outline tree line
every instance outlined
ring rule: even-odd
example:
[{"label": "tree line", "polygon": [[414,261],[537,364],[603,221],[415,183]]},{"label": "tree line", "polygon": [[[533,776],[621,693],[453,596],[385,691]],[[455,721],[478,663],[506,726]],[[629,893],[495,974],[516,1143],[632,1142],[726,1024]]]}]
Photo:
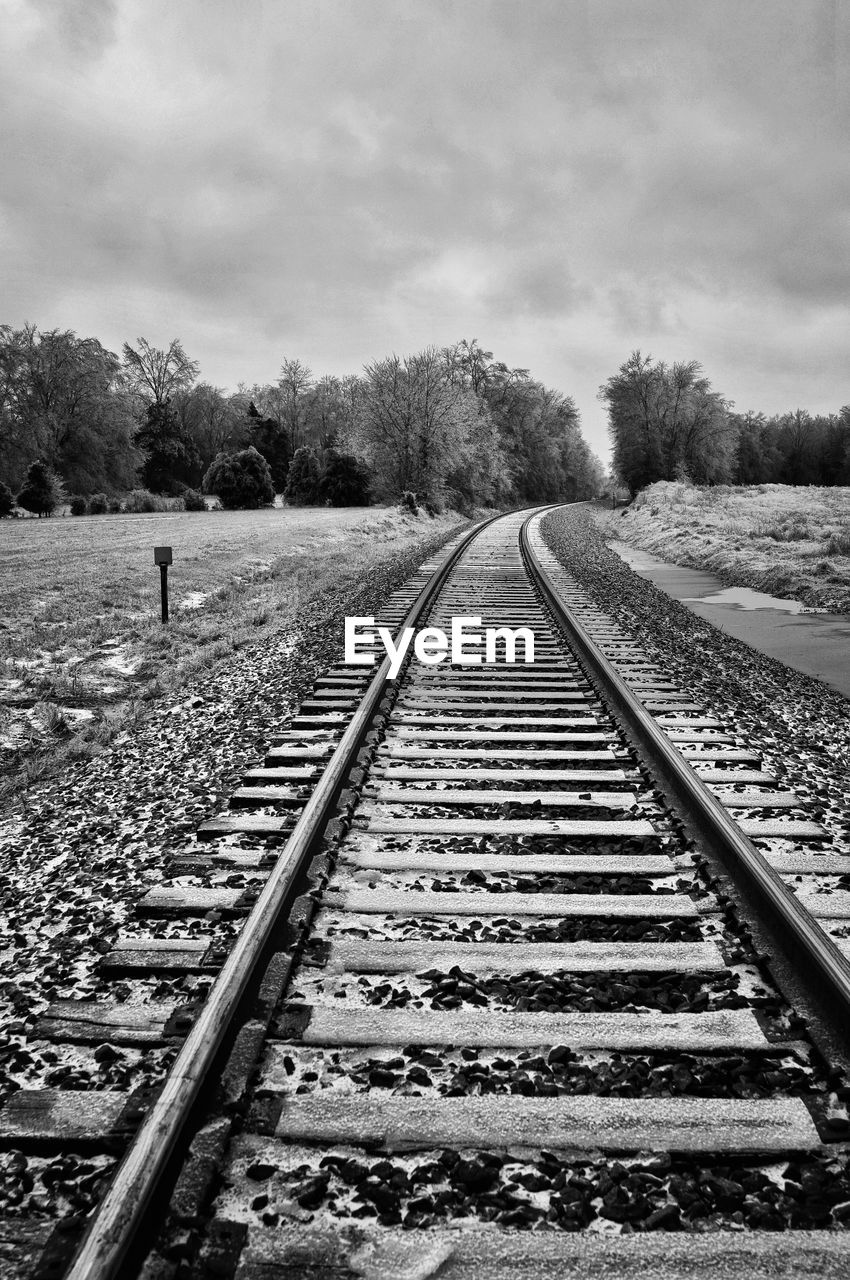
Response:
[{"label": "tree line", "polygon": [[635,351],[600,388],[599,397],[607,407],[615,477],[633,493],[658,480],[688,479],[697,484],[731,483],[736,484],[774,483],[833,486],[850,484],[850,404],[831,414],[812,414],[801,408],[769,417],[758,411],[733,412],[733,404],[714,389],[697,361],[668,364]]},{"label": "tree line", "polygon": [[120,357],[95,340],[61,330],[41,331],[29,324],[20,329],[0,325],[0,481],[19,493],[36,461],[74,495],[112,495],[140,487],[154,494],[176,495],[218,485],[233,496],[236,472],[258,468],[246,451],[259,455],[269,476],[261,485],[298,502],[394,501],[407,492],[413,501],[435,506],[509,505],[593,496],[603,484],[602,468],[582,437],[574,400],[541,384],[524,368],[510,368],[473,340],[374,361],[355,376],[317,376],[299,359],[286,357],[274,382],[240,386],[232,393],[206,382],[178,339],[159,349],[144,338],[124,345]]}]

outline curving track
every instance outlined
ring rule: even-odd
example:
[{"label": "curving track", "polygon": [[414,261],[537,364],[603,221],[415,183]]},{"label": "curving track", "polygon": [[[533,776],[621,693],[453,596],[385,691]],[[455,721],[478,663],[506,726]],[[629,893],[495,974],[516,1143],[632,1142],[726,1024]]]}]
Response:
[{"label": "curving track", "polygon": [[[211,845],[140,904],[149,927],[118,941],[103,971],[140,992],[136,999],[52,1008],[40,1034],[87,1044],[184,1042],[156,1097],[42,1091],[15,1095],[0,1119],[6,1143],[98,1147],[144,1119],[67,1275],[79,1280],[131,1273],[139,1263],[152,1275],[450,1277],[661,1274],[841,1274],[850,1256],[842,1068],[850,976],[846,945],[829,936],[823,922],[850,917],[847,892],[794,894],[792,876],[842,873],[837,855],[819,853],[827,834],[716,717],[644,660],[639,641],[616,628],[561,570],[540,538],[540,512],[497,519],[457,543],[389,603],[384,623],[449,627],[452,615],[480,615],[485,625],[531,626],[537,639],[535,665],[408,666],[398,683],[341,664],[323,677],[263,763],[200,833]],[[749,929],[789,952],[791,995],[820,1017],[814,1040],[762,963]],[[218,976],[200,1012],[151,998],[166,975],[207,971]],[[208,912],[247,917],[226,959],[202,922]],[[157,1224],[157,1250],[142,1262]]]}]

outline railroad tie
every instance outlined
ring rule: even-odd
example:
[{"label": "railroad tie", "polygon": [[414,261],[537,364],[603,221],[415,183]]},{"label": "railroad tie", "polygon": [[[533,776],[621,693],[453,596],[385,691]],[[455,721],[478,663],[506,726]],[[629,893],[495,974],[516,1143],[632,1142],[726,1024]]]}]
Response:
[{"label": "railroad tie", "polygon": [[544,1098],[515,1096],[443,1098],[407,1098],[333,1095],[318,1097],[289,1097],[282,1101],[273,1135],[286,1141],[379,1147],[391,1152],[442,1149],[546,1150],[569,1153],[657,1151],[732,1155],[817,1150],[820,1137],[805,1106],[798,1098],[771,1099],[659,1098],[628,1099],[591,1096]]},{"label": "railroad tie", "polygon": [[629,919],[697,919],[701,913],[700,908],[691,897],[681,894],[523,893],[446,892],[391,889],[381,887],[373,889],[328,889],[322,900],[329,909],[354,913],[428,916],[455,915],[478,917],[546,916],[564,919],[572,917],[603,917]]}]

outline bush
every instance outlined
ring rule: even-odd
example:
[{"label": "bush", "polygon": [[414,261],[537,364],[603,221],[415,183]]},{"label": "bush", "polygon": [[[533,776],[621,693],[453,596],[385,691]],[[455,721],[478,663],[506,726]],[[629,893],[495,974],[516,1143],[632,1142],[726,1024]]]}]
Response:
[{"label": "bush", "polygon": [[166,511],[171,509],[171,505],[168,500],[145,489],[135,489],[128,494],[124,500],[123,509],[129,513],[149,513]]},{"label": "bush", "polygon": [[121,501],[117,498],[113,497],[108,500],[108,509],[109,513],[114,514],[120,513],[122,510],[122,506]]},{"label": "bush", "polygon": [[850,531],[830,534],[825,544],[825,550],[828,555],[850,555]]},{"label": "bush", "polygon": [[46,464],[40,461],[35,461],[29,467],[24,485],[17,497],[18,505],[39,516],[49,516],[65,499],[66,495],[61,478]]},{"label": "bush", "polygon": [[0,517],[9,516],[14,508],[15,502],[13,494],[11,490],[4,482],[0,481]]},{"label": "bush", "polygon": [[371,499],[370,486],[370,474],[365,464],[351,454],[341,454],[331,451],[320,479],[318,489],[318,496],[334,507],[357,506],[369,505]]},{"label": "bush", "polygon": [[108,509],[108,501],[106,495],[101,493],[92,494],[89,500],[88,507],[89,514],[94,515],[101,515],[106,513]]},{"label": "bush", "polygon": [[807,517],[798,513],[793,513],[787,516],[761,524],[759,531],[761,535],[778,542],[800,541],[811,540],[813,535],[810,530]]},{"label": "bush", "polygon": [[191,512],[205,512],[207,509],[205,500],[203,494],[196,490],[187,488],[182,495],[185,510]]},{"label": "bush", "polygon": [[302,506],[315,504],[320,498],[320,471],[318,457],[310,446],[303,446],[296,450],[289,468],[287,483],[284,493],[284,499],[289,505]]},{"label": "bush", "polygon": [[225,509],[252,509],[272,504],[274,500],[274,489],[268,462],[254,447],[250,447],[233,454],[219,453],[203,477],[203,493],[216,494]]},{"label": "bush", "polygon": [[475,508],[474,501],[470,495],[458,489],[449,487],[445,491],[446,502],[450,508],[467,518],[472,518]]},{"label": "bush", "polygon": [[73,495],[70,500],[70,514],[73,516],[84,516],[87,512],[87,502],[84,496],[78,495]]},{"label": "bush", "polygon": [[400,505],[400,511],[419,516],[419,508],[415,492],[405,490],[402,494]]}]

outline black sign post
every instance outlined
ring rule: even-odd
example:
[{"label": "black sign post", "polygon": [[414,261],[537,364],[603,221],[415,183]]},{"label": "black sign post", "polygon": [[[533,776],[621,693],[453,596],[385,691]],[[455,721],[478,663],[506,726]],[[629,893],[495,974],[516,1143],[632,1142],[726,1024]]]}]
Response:
[{"label": "black sign post", "polygon": [[161,599],[162,621],[165,625],[169,621],[167,576],[168,566],[173,562],[172,548],[168,546],[154,547],[154,563],[160,566],[161,582]]}]

